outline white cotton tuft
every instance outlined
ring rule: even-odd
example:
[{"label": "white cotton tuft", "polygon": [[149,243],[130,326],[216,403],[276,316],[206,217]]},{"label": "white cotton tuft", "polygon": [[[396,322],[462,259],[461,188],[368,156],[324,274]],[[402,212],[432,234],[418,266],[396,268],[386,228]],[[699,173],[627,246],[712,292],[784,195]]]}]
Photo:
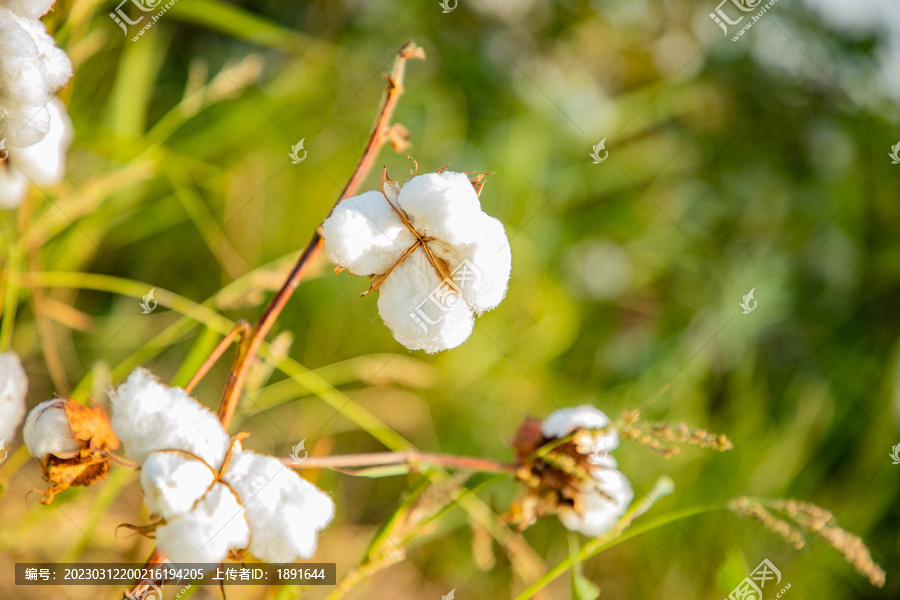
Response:
[{"label": "white cotton tuft", "polygon": [[409,349],[432,353],[457,347],[471,335],[474,325],[473,313],[457,292],[440,280],[420,247],[386,278],[379,289],[378,307],[380,315],[393,334],[396,340]]},{"label": "white cotton tuft", "polygon": [[28,381],[26,374],[19,358],[13,351],[0,353],[0,441],[13,438],[26,412],[25,398],[27,393]]},{"label": "white cotton tuft", "polygon": [[603,493],[598,491],[588,492],[579,496],[581,513],[571,507],[561,506],[558,510],[558,517],[566,528],[593,537],[599,536],[611,529],[626,511],[634,496],[633,491],[626,477],[619,471],[612,468],[594,468],[590,473],[597,482],[597,486]]},{"label": "white cotton tuft", "polygon": [[466,174],[448,171],[440,173],[428,173],[414,177],[402,186],[399,195],[399,204],[409,215],[413,225],[424,237],[433,236],[451,245],[469,244],[475,242],[476,236],[471,227],[472,221],[482,214],[480,202],[473,186]]},{"label": "white cotton tuft", "polygon": [[315,552],[318,531],[324,528],[334,516],[334,503],[329,496],[285,466],[276,458],[257,454],[251,451],[234,453],[223,478],[232,488],[241,500],[251,531],[249,551],[263,562],[285,563],[292,562],[298,558],[310,558]]},{"label": "white cotton tuft", "polygon": [[70,458],[78,453],[84,447],[84,443],[76,439],[72,430],[68,423],[64,402],[59,399],[52,399],[40,403],[31,410],[23,428],[23,439],[31,455],[39,460],[44,461],[49,454],[62,458]]},{"label": "white cotton tuft", "polygon": [[215,475],[209,466],[195,459],[178,453],[158,451],[151,454],[141,467],[140,480],[144,495],[145,503],[151,512],[169,519],[190,511],[196,501],[203,496],[215,480]]},{"label": "white cotton tuft", "polygon": [[48,133],[50,126],[50,114],[47,106],[57,90],[66,84],[72,74],[72,66],[66,54],[56,46],[54,38],[48,34],[43,23],[36,18],[52,6],[52,2],[44,1],[9,0],[0,4],[0,141],[5,140],[9,146],[28,147],[42,140]]},{"label": "white cotton tuft", "polygon": [[380,191],[371,191],[341,201],[323,224],[324,245],[327,256],[332,263],[345,267],[353,274],[363,276],[385,272],[394,262],[398,255],[415,242],[415,237],[403,224]]},{"label": "white cotton tuft", "polygon": [[217,483],[190,512],[168,519],[165,525],[158,527],[156,531],[156,540],[158,548],[174,563],[220,563],[225,559],[229,550],[246,548],[250,540],[249,528],[243,510],[232,491],[225,485]]},{"label": "white cotton tuft", "polygon": [[136,462],[143,463],[151,452],[158,450],[180,450],[193,453],[216,470],[220,468],[229,445],[229,437],[215,415],[196,401],[182,389],[163,385],[148,370],[137,368],[128,378],[110,397],[112,409],[111,425],[122,444],[127,456]]},{"label": "white cotton tuft", "polygon": [[476,242],[459,249],[458,266],[454,276],[454,280],[462,293],[464,301],[479,315],[497,307],[505,297],[511,272],[511,250],[502,222],[482,212],[470,221],[470,227]]},{"label": "white cotton tuft", "polygon": [[[407,348],[432,353],[456,347],[469,337],[474,327],[474,313],[481,314],[498,306],[505,296],[511,272],[511,253],[503,224],[483,212],[475,188],[465,174],[446,171],[415,176],[396,192],[397,183],[386,184],[385,188],[408,220],[408,226],[381,192],[368,192],[340,202],[323,226],[324,247],[331,261],[357,275],[385,275],[379,285],[378,311],[396,339]],[[427,257],[425,246],[434,258],[434,265]]]}]

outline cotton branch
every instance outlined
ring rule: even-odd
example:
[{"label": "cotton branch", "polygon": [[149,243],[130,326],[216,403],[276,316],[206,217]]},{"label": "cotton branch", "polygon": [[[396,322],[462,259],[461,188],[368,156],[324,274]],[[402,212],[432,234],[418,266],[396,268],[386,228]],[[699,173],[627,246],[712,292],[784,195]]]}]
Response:
[{"label": "cotton branch", "polygon": [[[218,410],[218,415],[225,429],[229,427],[251,364],[263,341],[303,277],[309,265],[322,247],[322,229],[319,225],[284,283],[272,299],[248,335],[241,340]],[[405,145],[408,132],[402,126],[389,124],[402,92],[406,61],[410,59],[425,59],[425,52],[410,41],[399,50],[391,74],[385,74],[387,85],[376,121],[362,156],[347,184],[335,204],[354,194],[370,170],[378,153],[385,143],[390,142],[395,149],[401,150]]]}]

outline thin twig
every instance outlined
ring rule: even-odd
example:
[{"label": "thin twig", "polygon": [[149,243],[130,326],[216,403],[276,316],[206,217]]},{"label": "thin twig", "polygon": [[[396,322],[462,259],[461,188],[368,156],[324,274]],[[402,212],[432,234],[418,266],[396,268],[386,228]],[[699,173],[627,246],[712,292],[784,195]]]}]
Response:
[{"label": "thin twig", "polygon": [[236,325],[220,342],[206,360],[197,371],[189,382],[184,388],[186,392],[190,393],[215,363],[219,360],[226,350],[239,335],[242,337],[247,335],[251,329],[248,321],[240,320]]},{"label": "thin twig", "polygon": [[[272,299],[246,339],[242,340],[218,409],[218,416],[226,430],[230,425],[247,375],[253,359],[267,334],[301,280],[311,262],[323,245],[322,228],[320,224],[282,286]],[[362,156],[351,177],[335,204],[353,195],[370,170],[379,151],[391,137],[390,121],[400,96],[403,92],[403,79],[406,61],[414,58],[425,59],[424,51],[410,42],[401,48],[397,55],[392,73],[386,76],[387,86],[379,113]]]},{"label": "thin twig", "polygon": [[501,463],[492,460],[473,457],[425,453],[417,450],[408,450],[400,452],[386,452],[342,455],[321,457],[308,457],[296,465],[291,458],[281,458],[284,464],[297,470],[327,468],[343,468],[383,466],[406,464],[411,466],[420,465],[445,467],[476,471],[507,473],[515,473],[519,466],[513,464]]}]

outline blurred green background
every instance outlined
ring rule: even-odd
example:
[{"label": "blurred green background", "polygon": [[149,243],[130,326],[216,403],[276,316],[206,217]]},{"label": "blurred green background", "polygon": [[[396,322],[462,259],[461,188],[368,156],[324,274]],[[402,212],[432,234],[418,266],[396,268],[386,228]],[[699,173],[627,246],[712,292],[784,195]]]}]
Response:
[{"label": "blurred green background", "polygon": [[[395,121],[408,127],[420,170],[494,171],[480,197],[485,210],[505,223],[514,255],[508,298],[479,320],[470,341],[437,357],[408,352],[392,339],[362,278],[333,274],[323,258],[295,294],[270,339],[296,362],[258,364],[232,430],[252,433],[245,446],[284,457],[301,438],[314,454],[384,451],[390,433],[360,426],[357,409],[366,409],[422,450],[512,460],[509,441],[525,415],[544,416],[559,407],[592,402],[612,416],[646,404],[645,418],[681,421],[728,435],[736,448],[723,454],[691,448],[669,460],[627,443],[615,455],[641,497],[665,473],[677,486],[646,518],[739,495],[794,497],[832,509],[841,525],[864,538],[888,574],[885,589],[874,589],[821,540],[798,552],[758,526],[724,511],[704,514],[632,539],[586,562],[584,570],[608,598],[722,598],[765,557],[791,582],[790,598],[897,598],[900,594],[900,484],[888,454],[900,440],[900,318],[900,168],[887,155],[898,136],[897,8],[873,1],[859,4],[873,19],[827,19],[828,3],[779,2],[735,44],[708,17],[716,2],[464,0],[449,14],[434,2],[180,0],[135,43],[108,18],[116,2],[61,0],[46,21],[75,63],[75,76],[64,93],[77,132],[64,185],[34,194],[16,216],[17,240],[4,239],[4,269],[11,242],[23,249],[23,285],[13,341],[31,379],[29,406],[57,394],[105,401],[105,388],[142,363],[173,384],[184,385],[229,324],[214,315],[254,320],[342,189],[363,149],[395,51],[411,38],[426,50],[428,60],[411,62]],[[41,485],[39,466],[20,451],[0,468],[0,569],[9,574],[15,561],[143,561],[152,544],[114,526],[146,519],[136,474],[118,471],[111,481],[63,493],[54,509],[25,492]],[[439,598],[455,587],[457,598],[511,598],[524,588],[504,547],[489,544],[458,507],[407,548],[408,559],[362,582],[347,598]],[[337,500],[337,520],[322,536],[316,560],[338,563],[338,577],[359,562],[368,542],[420,475],[375,479],[306,471]],[[523,537],[548,567],[568,556],[566,532],[552,517],[527,530]],[[121,598],[114,588],[18,588],[4,575],[0,597],[13,598]],[[196,390],[200,401],[215,407],[232,357],[231,351]],[[505,479],[479,494],[498,514],[506,510],[517,488]],[[386,148],[379,157],[394,179],[404,180],[412,163]],[[294,598],[296,590],[237,590],[229,598]],[[562,576],[541,597],[568,598],[570,582]],[[153,287],[161,306],[144,316],[138,302]],[[287,153],[302,138],[309,156],[293,166]],[[603,138],[610,158],[594,165],[588,153]],[[758,308],[744,315],[738,303],[753,288]],[[322,598],[329,590],[311,588],[301,597]],[[377,168],[363,189],[377,187]],[[193,597],[215,597],[211,587]]]}]

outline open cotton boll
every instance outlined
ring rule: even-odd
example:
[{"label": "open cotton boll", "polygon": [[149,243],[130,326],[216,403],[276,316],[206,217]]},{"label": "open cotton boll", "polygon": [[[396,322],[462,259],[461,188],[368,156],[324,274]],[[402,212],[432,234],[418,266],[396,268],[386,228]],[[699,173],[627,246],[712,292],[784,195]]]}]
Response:
[{"label": "open cotton boll", "polygon": [[193,453],[216,470],[220,468],[229,445],[229,437],[214,414],[196,401],[181,388],[168,387],[161,383],[147,370],[138,367],[110,397],[112,408],[111,424],[114,431],[123,445],[127,456],[142,464],[152,451],[168,449],[182,450]]},{"label": "open cotton boll", "polygon": [[250,538],[249,528],[243,510],[235,496],[227,486],[217,483],[190,512],[168,519],[166,524],[156,528],[156,540],[158,548],[174,563],[206,563],[217,564],[225,559],[229,550],[246,548]]},{"label": "open cotton boll", "polygon": [[209,466],[195,459],[177,453],[157,451],[151,454],[141,467],[140,480],[144,495],[145,503],[152,513],[160,515],[168,519],[188,512],[197,500],[203,496],[213,483],[216,475]]},{"label": "open cotton boll", "polygon": [[53,399],[40,403],[31,410],[23,428],[23,437],[30,454],[43,462],[49,455],[65,458],[75,455],[84,447],[84,443],[76,439],[73,431],[68,422],[64,402],[59,399]]},{"label": "open cotton boll", "polygon": [[468,176],[462,173],[446,171],[440,173],[428,173],[414,177],[402,186],[399,193],[399,205],[409,214],[412,224],[424,237],[433,236],[451,245],[468,244],[476,240],[476,234],[471,227],[472,220],[482,213],[479,198]]},{"label": "open cotton boll", "polygon": [[19,358],[15,353],[11,352],[0,353],[0,440],[4,440],[15,436],[16,431],[21,423],[26,411],[25,399],[28,385],[28,380]]},{"label": "open cotton boll", "polygon": [[396,339],[407,348],[432,353],[457,347],[470,336],[474,327],[474,319],[471,310],[456,292],[439,278],[421,249],[417,249],[410,257],[401,264],[384,280],[379,289],[378,307],[380,315]]},{"label": "open cotton boll", "polygon": [[298,558],[310,558],[315,552],[317,533],[330,522],[334,514],[334,503],[329,496],[302,478],[275,458],[258,454],[251,451],[242,451],[234,454],[223,478],[241,499],[251,532],[249,551],[262,561],[280,563],[292,562]]},{"label": "open cotton boll", "polygon": [[330,262],[346,268],[355,275],[365,276],[386,272],[401,253],[415,242],[415,237],[399,219],[380,191],[371,191],[341,201],[323,224],[324,247]]},{"label": "open cotton boll", "polygon": [[593,469],[591,475],[598,481],[598,486],[606,495],[596,491],[583,494],[579,497],[580,513],[572,507],[561,506],[558,510],[558,517],[565,527],[571,530],[580,532],[588,536],[595,537],[601,535],[611,529],[625,512],[633,498],[633,491],[627,479],[620,471],[613,469]]},{"label": "open cotton boll", "polygon": [[397,341],[410,349],[432,353],[457,347],[470,336],[474,326],[474,311],[480,314],[497,306],[506,294],[511,268],[511,256],[505,231],[501,223],[483,212],[475,187],[465,174],[446,171],[416,176],[402,186],[384,177],[381,192],[369,192],[341,201],[323,225],[324,245],[330,260],[354,274],[376,276],[370,289],[379,291],[378,310]]}]

